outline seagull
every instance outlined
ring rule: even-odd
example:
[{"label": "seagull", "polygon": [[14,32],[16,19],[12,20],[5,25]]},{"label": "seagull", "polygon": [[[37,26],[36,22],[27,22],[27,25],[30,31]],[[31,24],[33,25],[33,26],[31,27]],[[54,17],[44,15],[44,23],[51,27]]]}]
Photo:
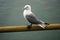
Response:
[{"label": "seagull", "polygon": [[46,26],[46,24],[49,24],[44,22],[40,20],[39,20],[31,10],[31,6],[29,5],[25,5],[23,9],[24,10],[23,13],[24,18],[31,24],[28,26],[29,29],[32,25],[32,24],[36,24],[40,26],[40,27],[44,29]]}]

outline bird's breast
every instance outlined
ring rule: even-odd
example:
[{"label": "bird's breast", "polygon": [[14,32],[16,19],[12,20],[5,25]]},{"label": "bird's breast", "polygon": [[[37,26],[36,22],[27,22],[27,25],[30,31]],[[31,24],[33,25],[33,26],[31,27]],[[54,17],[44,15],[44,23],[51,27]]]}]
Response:
[{"label": "bird's breast", "polygon": [[31,13],[31,11],[24,10],[23,15],[25,19],[26,17],[26,15],[30,15]]}]

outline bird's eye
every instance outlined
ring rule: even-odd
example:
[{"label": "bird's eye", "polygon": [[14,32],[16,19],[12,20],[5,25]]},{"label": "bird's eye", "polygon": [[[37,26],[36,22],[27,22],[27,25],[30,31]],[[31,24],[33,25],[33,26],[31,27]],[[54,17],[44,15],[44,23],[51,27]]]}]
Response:
[{"label": "bird's eye", "polygon": [[29,6],[25,7],[28,8],[28,7]]}]

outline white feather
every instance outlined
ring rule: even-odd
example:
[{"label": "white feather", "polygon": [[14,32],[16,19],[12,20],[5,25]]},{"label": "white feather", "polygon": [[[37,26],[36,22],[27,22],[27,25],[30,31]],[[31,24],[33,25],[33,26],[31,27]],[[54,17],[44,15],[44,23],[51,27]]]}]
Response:
[{"label": "white feather", "polygon": [[45,29],[46,25],[43,23],[41,24],[37,24],[44,29]]}]

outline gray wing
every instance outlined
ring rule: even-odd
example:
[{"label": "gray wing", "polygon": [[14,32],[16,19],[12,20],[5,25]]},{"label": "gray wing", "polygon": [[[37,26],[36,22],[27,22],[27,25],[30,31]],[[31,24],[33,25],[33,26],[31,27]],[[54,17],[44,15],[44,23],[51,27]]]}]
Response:
[{"label": "gray wing", "polygon": [[41,22],[32,14],[28,15],[26,15],[27,20],[31,23],[34,24],[41,24]]}]

